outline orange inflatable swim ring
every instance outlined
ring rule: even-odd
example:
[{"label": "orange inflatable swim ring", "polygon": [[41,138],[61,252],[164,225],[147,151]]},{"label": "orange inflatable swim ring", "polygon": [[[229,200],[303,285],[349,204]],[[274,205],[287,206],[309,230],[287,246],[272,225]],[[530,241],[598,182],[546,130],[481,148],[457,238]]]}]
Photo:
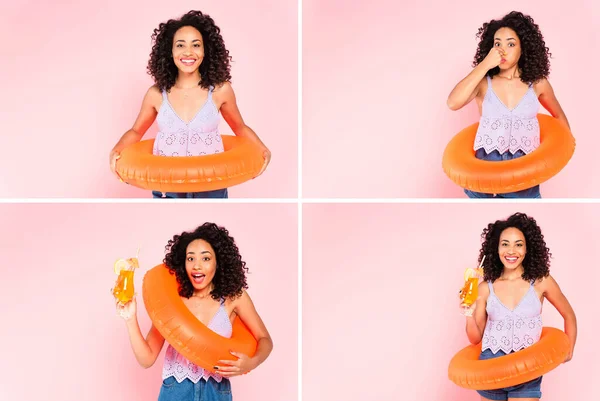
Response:
[{"label": "orange inflatable swim ring", "polygon": [[182,355],[190,361],[203,368],[212,372],[217,372],[214,368],[218,360],[232,360],[231,351],[239,352],[252,357],[256,351],[257,341],[238,316],[233,323],[232,338],[227,338],[215,333],[197,319],[185,305],[179,296],[176,276],[172,274],[166,265],[162,264],[153,268],[146,273],[143,280],[143,297],[146,309],[154,325],[165,339],[171,345]]},{"label": "orange inflatable swim ring", "polygon": [[468,346],[457,353],[450,362],[448,370],[448,378],[460,387],[477,390],[491,390],[518,385],[537,378],[552,370],[565,361],[570,349],[570,341],[564,332],[555,328],[543,327],[540,340],[536,343],[522,350],[501,357],[485,360],[478,360],[481,350],[481,344]]},{"label": "orange inflatable swim ring", "polygon": [[122,181],[143,189],[165,192],[198,192],[209,191],[227,188],[240,184],[257,176],[265,162],[261,151],[257,145],[249,139],[228,135],[222,135],[224,152],[212,155],[183,157],[161,156],[153,155],[153,149],[154,139],[141,141],[125,148],[116,164],[116,171]]},{"label": "orange inflatable swim ring", "polygon": [[499,194],[519,191],[533,187],[546,181],[561,171],[571,159],[575,149],[575,139],[567,127],[562,122],[548,115],[537,114],[540,128],[540,146],[534,151],[522,157],[505,161],[488,161],[477,159],[473,147],[479,122],[460,131],[449,143],[444,151],[442,164],[444,172],[455,183],[463,188],[477,192]]}]

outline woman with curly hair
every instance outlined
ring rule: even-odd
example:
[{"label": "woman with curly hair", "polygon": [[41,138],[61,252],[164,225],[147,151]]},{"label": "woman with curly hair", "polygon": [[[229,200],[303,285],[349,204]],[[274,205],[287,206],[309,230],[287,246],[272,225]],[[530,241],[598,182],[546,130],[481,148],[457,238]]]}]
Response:
[{"label": "woman with curly hair", "polygon": [[[219,29],[211,17],[199,11],[192,10],[178,19],[171,19],[157,27],[152,35],[153,43],[147,72],[154,78],[155,83],[147,92],[143,100],[141,110],[132,128],[125,133],[110,152],[110,168],[116,175],[116,162],[125,147],[141,140],[156,118],[159,129],[152,154],[163,156],[199,156],[223,152],[224,148],[218,129],[220,112],[236,136],[247,137],[259,145],[263,153],[264,163],[259,175],[263,173],[270,161],[271,153],[254,132],[242,119],[230,81],[230,56]],[[153,191],[154,198],[228,198],[227,189],[193,193],[168,193]]]},{"label": "woman with curly hair", "polygon": [[[540,145],[540,134],[537,116],[540,103],[554,117],[570,127],[567,118],[561,107],[547,78],[550,70],[550,54],[539,28],[532,18],[519,12],[513,11],[499,20],[492,20],[483,24],[476,35],[480,39],[473,64],[474,69],[453,89],[448,98],[447,103],[450,109],[457,111],[476,98],[481,116],[474,145],[476,158],[491,161],[502,161],[521,157],[534,151]],[[471,198],[541,198],[539,185],[521,191],[499,195],[481,193],[465,190],[466,195]]]},{"label": "woman with curly hair", "polygon": [[[162,375],[163,380],[158,401],[179,400],[202,400],[207,401],[232,399],[230,377],[244,374],[258,367],[269,355],[273,347],[271,338],[251,299],[247,293],[246,274],[248,270],[233,239],[227,230],[212,223],[205,223],[192,232],[185,232],[172,238],[166,246],[167,252],[164,262],[168,269],[176,276],[179,287],[179,294],[187,308],[208,328],[225,337],[231,337],[233,320],[239,316],[259,343],[254,357],[235,352],[230,353],[238,359],[234,361],[221,360],[215,368],[219,373],[212,373],[199,367],[185,358],[169,345],[166,352]],[[153,325],[145,339],[142,334],[137,319],[136,298],[123,306],[117,305],[117,309],[126,322],[130,341],[135,357],[141,366],[148,368],[154,364],[166,340]]]},{"label": "woman with curly hair", "polygon": [[[474,304],[466,310],[466,332],[471,344],[482,344],[481,360],[499,357],[521,350],[532,345],[540,339],[542,327],[542,304],[545,298],[555,307],[564,319],[565,332],[570,340],[571,349],[565,361],[571,360],[576,340],[577,330],[576,316],[569,302],[549,272],[549,268],[551,253],[547,247],[541,230],[534,219],[522,213],[517,213],[504,220],[499,220],[484,229],[482,235],[483,242],[479,255],[479,263],[485,257],[483,265],[484,280],[478,287],[479,296]],[[519,385],[496,390],[478,390],[482,400],[508,400],[518,398],[526,398],[532,400],[541,398],[541,376],[531,381]]]}]

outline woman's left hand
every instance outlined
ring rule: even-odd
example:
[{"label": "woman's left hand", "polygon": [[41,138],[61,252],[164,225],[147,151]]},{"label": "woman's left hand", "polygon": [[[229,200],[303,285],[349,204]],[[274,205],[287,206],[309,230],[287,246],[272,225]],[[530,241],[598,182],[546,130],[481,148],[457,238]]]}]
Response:
[{"label": "woman's left hand", "polygon": [[271,159],[271,153],[269,149],[265,147],[262,150],[264,161],[263,165],[260,171],[257,176],[257,177],[261,175],[266,169]]},{"label": "woman's left hand", "polygon": [[218,374],[224,377],[231,377],[241,375],[247,373],[255,368],[253,360],[248,356],[244,354],[231,351],[230,352],[232,355],[238,358],[237,360],[222,360],[218,361],[218,365],[215,367]]},{"label": "woman's left hand", "polygon": [[568,354],[564,362],[563,363],[569,362],[572,358],[573,357],[573,353],[574,349],[572,347]]}]

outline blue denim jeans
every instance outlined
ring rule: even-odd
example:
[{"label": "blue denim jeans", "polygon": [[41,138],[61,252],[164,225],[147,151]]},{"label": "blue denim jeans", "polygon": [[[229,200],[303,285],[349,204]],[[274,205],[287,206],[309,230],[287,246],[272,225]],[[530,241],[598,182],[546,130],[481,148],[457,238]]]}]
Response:
[{"label": "blue denim jeans", "polygon": [[201,192],[187,193],[176,193],[168,192],[163,194],[162,192],[158,191],[152,191],[153,198],[228,198],[228,191],[225,187],[225,189],[216,190],[212,191]]},{"label": "blue denim jeans", "polygon": [[[465,189],[464,192],[470,198],[513,198],[511,199],[519,198],[541,198],[539,185],[516,192],[500,194],[490,194],[476,192]],[[488,155],[483,148],[476,150],[475,157],[478,159],[489,161],[502,161],[509,160],[521,157],[526,154],[520,150],[513,155],[508,151],[502,154],[495,150]]]},{"label": "blue denim jeans", "polygon": [[172,376],[163,380],[159,395],[158,401],[232,401],[231,385],[229,380],[224,377],[220,383],[211,377],[207,380],[201,379],[198,383],[194,383],[187,378],[180,383]]},{"label": "blue denim jeans", "polygon": [[[542,376],[535,379],[519,385],[493,390],[477,390],[478,394],[487,399],[497,401],[506,400],[509,398],[542,398],[541,388]],[[482,360],[492,359],[506,355],[501,349],[495,354],[489,349],[485,349],[480,355],[479,359]]]}]

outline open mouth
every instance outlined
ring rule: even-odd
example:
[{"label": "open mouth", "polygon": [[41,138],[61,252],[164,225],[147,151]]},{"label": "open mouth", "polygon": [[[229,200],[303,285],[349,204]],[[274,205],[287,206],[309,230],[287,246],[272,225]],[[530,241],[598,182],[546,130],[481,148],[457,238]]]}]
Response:
[{"label": "open mouth", "polygon": [[517,262],[519,258],[515,256],[506,256],[505,259],[508,263],[515,263]]},{"label": "open mouth", "polygon": [[202,284],[203,280],[204,282],[205,275],[201,273],[193,273],[191,274],[192,282],[195,284]]}]

